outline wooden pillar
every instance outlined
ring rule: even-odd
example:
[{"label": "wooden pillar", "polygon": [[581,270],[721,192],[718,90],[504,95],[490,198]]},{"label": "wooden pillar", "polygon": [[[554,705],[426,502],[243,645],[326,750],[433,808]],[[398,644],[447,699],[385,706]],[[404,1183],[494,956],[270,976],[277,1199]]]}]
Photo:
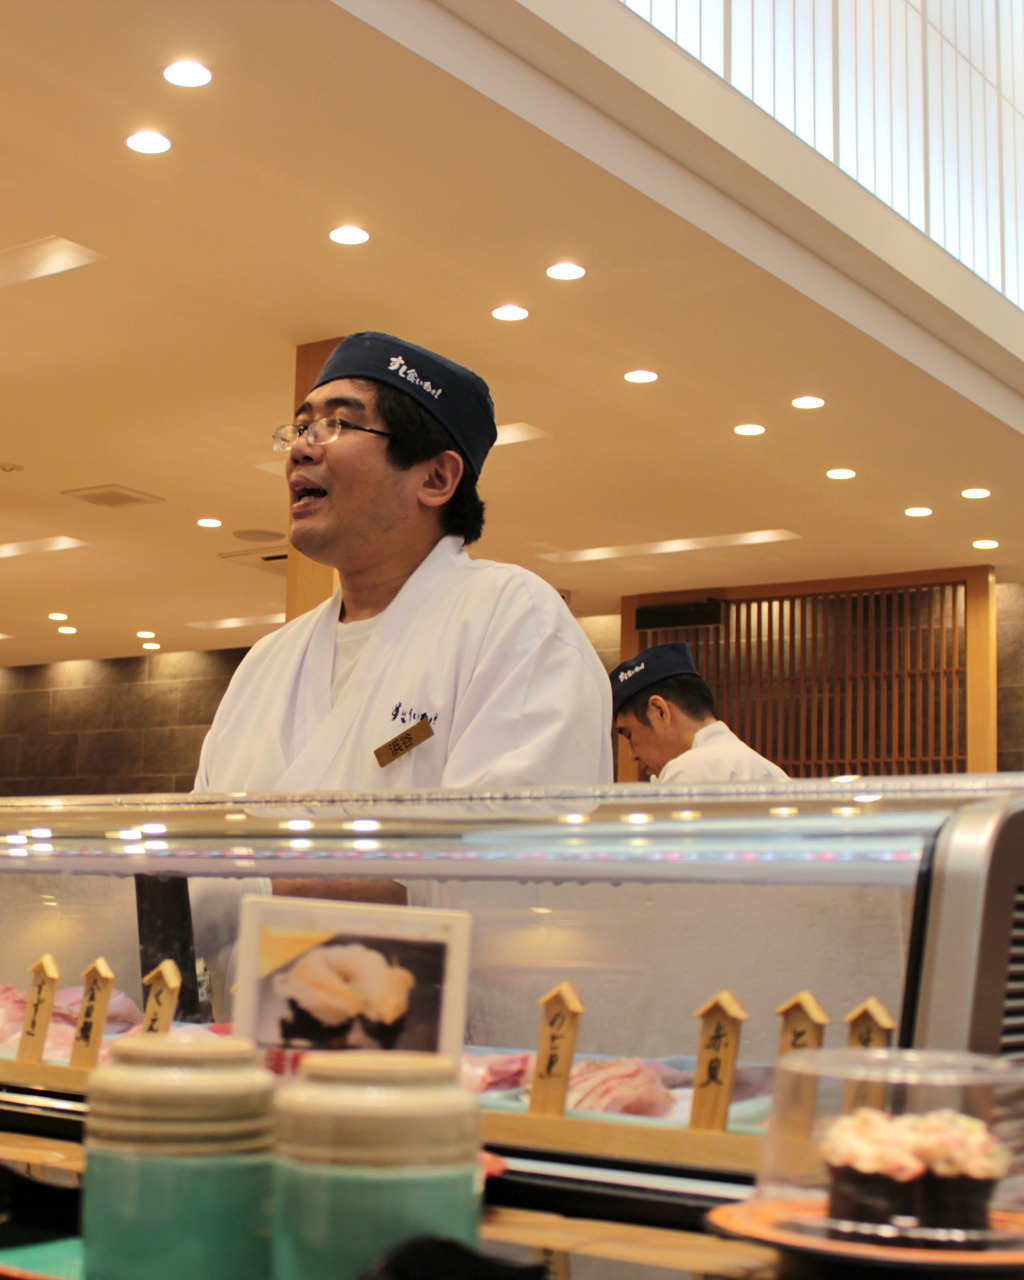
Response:
[{"label": "wooden pillar", "polygon": [[[318,564],[289,545],[287,568],[286,591],[286,621],[313,608],[332,595],[337,588],[338,580],[336,570],[330,566]],[[317,375],[330,354],[341,339],[333,338],[300,345],[296,348],[295,409],[303,403]]]},{"label": "wooden pillar", "polygon": [[989,565],[966,570],[966,648],[967,772],[994,772],[997,768],[997,672],[995,571]]}]

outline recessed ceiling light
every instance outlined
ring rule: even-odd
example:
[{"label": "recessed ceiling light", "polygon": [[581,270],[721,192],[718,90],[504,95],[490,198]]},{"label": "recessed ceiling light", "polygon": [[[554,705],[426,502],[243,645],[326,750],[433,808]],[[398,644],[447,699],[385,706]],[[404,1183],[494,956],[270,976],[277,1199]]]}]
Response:
[{"label": "recessed ceiling light", "polygon": [[283,532],[261,529],[243,529],[234,531],[232,536],[242,541],[261,543],[270,543],[284,540],[286,536]]},{"label": "recessed ceiling light", "polygon": [[58,632],[62,634],[77,634],[77,628],[70,626],[58,626]]},{"label": "recessed ceiling light", "polygon": [[559,262],[547,268],[546,273],[550,278],[561,280],[573,280],[581,278],[585,275],[585,269],[577,264],[570,262]]},{"label": "recessed ceiling light", "polygon": [[916,518],[921,517],[926,517],[932,515],[932,509],[924,506],[912,507],[905,509],[905,515]]},{"label": "recessed ceiling light", "polygon": [[61,621],[66,621],[68,617],[67,613],[58,612],[54,612],[47,615],[50,620]]},{"label": "recessed ceiling light", "polygon": [[141,647],[146,650],[159,650],[161,646],[158,642],[148,641],[143,643]]},{"label": "recessed ceiling light", "polygon": [[155,638],[155,633],[151,631],[139,631],[136,633],[138,638],[143,639],[151,639]]},{"label": "recessed ceiling light", "polygon": [[519,422],[501,425],[497,427],[497,437],[493,447],[525,442],[547,437],[550,433],[526,423]]},{"label": "recessed ceiling light", "polygon": [[826,402],[820,397],[809,395],[795,398],[791,403],[793,407],[800,409],[813,409],[823,407]]},{"label": "recessed ceiling light", "polygon": [[624,379],[629,382],[634,383],[650,383],[656,381],[658,377],[657,373],[648,370],[638,369],[624,374]]},{"label": "recessed ceiling light", "polygon": [[197,62],[189,60],[183,60],[173,63],[164,69],[163,76],[169,82],[180,87],[200,87],[210,83],[213,74],[204,66]]},{"label": "recessed ceiling light", "polygon": [[329,234],[329,238],[336,243],[350,245],[355,245],[367,242],[370,237],[368,232],[358,226],[347,224],[335,228]]},{"label": "recessed ceiling light", "polygon": [[757,436],[765,433],[765,428],[760,424],[749,423],[737,425],[734,429],[734,433],[743,436]]},{"label": "recessed ceiling light", "polygon": [[855,470],[845,468],[834,468],[826,472],[827,478],[843,480],[855,478],[856,474]]},{"label": "recessed ceiling light", "polygon": [[219,519],[211,518],[202,518],[196,521],[198,526],[208,528],[216,528],[221,527],[222,523]]},{"label": "recessed ceiling light", "polygon": [[57,551],[87,546],[85,542],[65,536],[59,536],[50,538],[17,543],[0,544],[0,558],[9,558],[31,553]]},{"label": "recessed ceiling light", "polygon": [[191,622],[184,624],[197,629],[230,629],[251,626],[265,626],[281,624],[286,620],[283,611],[275,614],[256,616],[228,618],[208,621]]},{"label": "recessed ceiling light", "polygon": [[744,532],[630,545],[598,547],[572,551],[538,552],[538,558],[557,563],[575,563],[658,554],[706,550],[714,548],[764,544],[799,539],[799,535],[783,529]]},{"label": "recessed ceiling light", "polygon": [[[7,285],[67,271],[98,261],[103,256],[97,252],[60,237],[49,236],[41,239],[0,251],[0,285]],[[0,471],[15,472],[23,470],[21,465],[14,463],[0,464]]]},{"label": "recessed ceiling light", "polygon": [[148,130],[144,130],[136,133],[127,138],[126,143],[129,148],[137,152],[147,154],[157,154],[168,151],[171,146],[170,140],[160,133]]},{"label": "recessed ceiling light", "polygon": [[491,313],[494,318],[504,321],[518,321],[526,318],[529,313],[527,309],[514,304],[507,304],[495,308]]},{"label": "recessed ceiling light", "polygon": [[989,539],[981,539],[973,542],[972,546],[977,549],[983,549],[988,550],[998,548],[999,544],[997,541]]},{"label": "recessed ceiling light", "polygon": [[990,491],[984,488],[969,488],[962,491],[961,496],[967,499],[982,499],[991,496]]}]

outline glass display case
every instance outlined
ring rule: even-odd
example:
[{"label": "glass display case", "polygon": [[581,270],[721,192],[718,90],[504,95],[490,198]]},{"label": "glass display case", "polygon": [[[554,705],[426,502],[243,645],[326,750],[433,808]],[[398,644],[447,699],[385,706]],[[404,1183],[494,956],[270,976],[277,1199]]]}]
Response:
[{"label": "glass display case", "polygon": [[[184,979],[179,1016],[192,1021],[230,1021],[234,914],[244,891],[269,892],[275,880],[387,879],[405,884],[412,902],[466,909],[473,918],[464,1065],[482,1092],[485,1139],[510,1160],[503,1192],[516,1203],[550,1203],[555,1184],[581,1204],[640,1197],[639,1216],[678,1212],[679,1203],[747,1195],[757,1163],[786,1012],[799,997],[813,1000],[819,1044],[838,1049],[849,1043],[857,1010],[872,998],[890,1019],[892,1044],[1007,1054],[1024,1049],[1024,775],[968,775],[953,778],[867,779],[676,789],[645,786],[462,793],[62,797],[0,801],[1,1058],[15,1058],[32,965],[49,953],[60,967],[58,999],[100,955],[107,958],[122,996],[141,1007],[143,975],[164,957],[177,960]],[[572,1090],[564,1117],[531,1116],[526,1105],[530,1053],[537,1047],[541,997],[568,979],[583,1003],[575,1060],[602,1066],[623,1060],[653,1073],[657,1099],[643,1115],[636,1079],[596,1091]],[[706,1007],[725,992],[743,1007],[731,1104],[724,1130],[690,1125]],[[0,1065],[0,1130],[29,1140],[74,1140],[84,1104],[74,1089],[20,1086]],[[189,884],[219,900],[217,928],[190,910]],[[39,1172],[47,1157],[20,1154],[0,1136],[0,1157]],[[66,1063],[58,1040],[45,1058]]]}]

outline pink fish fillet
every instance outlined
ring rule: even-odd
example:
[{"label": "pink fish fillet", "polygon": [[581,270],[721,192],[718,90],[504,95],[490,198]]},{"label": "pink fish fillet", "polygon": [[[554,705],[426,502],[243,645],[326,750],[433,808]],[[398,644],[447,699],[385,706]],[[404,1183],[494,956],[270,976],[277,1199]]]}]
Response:
[{"label": "pink fish fillet", "polygon": [[[105,1031],[107,1035],[120,1034],[141,1023],[143,1019],[142,1012],[131,998],[121,991],[115,990],[112,994],[108,1009],[107,1021]],[[69,1016],[67,1020],[76,1023],[82,1000],[84,988],[79,986],[60,990],[56,994],[54,1017],[57,1018],[57,1007],[62,1006]]]},{"label": "pink fish fillet", "polygon": [[508,1054],[486,1054],[464,1053],[460,1058],[459,1079],[462,1085],[477,1092],[492,1090],[517,1088],[526,1083],[532,1073],[533,1055],[528,1052]]},{"label": "pink fish fillet", "polygon": [[672,1108],[674,1099],[653,1069],[637,1057],[605,1060],[579,1060],[572,1069],[566,1103],[567,1109],[598,1111],[613,1114],[627,1114],[657,1117],[664,1115]]}]

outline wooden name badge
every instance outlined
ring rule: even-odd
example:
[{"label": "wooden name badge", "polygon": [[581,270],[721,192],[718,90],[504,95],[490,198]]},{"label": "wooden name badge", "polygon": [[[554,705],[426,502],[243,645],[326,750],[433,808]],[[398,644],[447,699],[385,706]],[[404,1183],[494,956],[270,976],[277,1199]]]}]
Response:
[{"label": "wooden name badge", "polygon": [[375,750],[374,755],[380,767],[385,767],[411,750],[416,746],[433,736],[433,731],[427,718],[425,716],[414,724]]}]

